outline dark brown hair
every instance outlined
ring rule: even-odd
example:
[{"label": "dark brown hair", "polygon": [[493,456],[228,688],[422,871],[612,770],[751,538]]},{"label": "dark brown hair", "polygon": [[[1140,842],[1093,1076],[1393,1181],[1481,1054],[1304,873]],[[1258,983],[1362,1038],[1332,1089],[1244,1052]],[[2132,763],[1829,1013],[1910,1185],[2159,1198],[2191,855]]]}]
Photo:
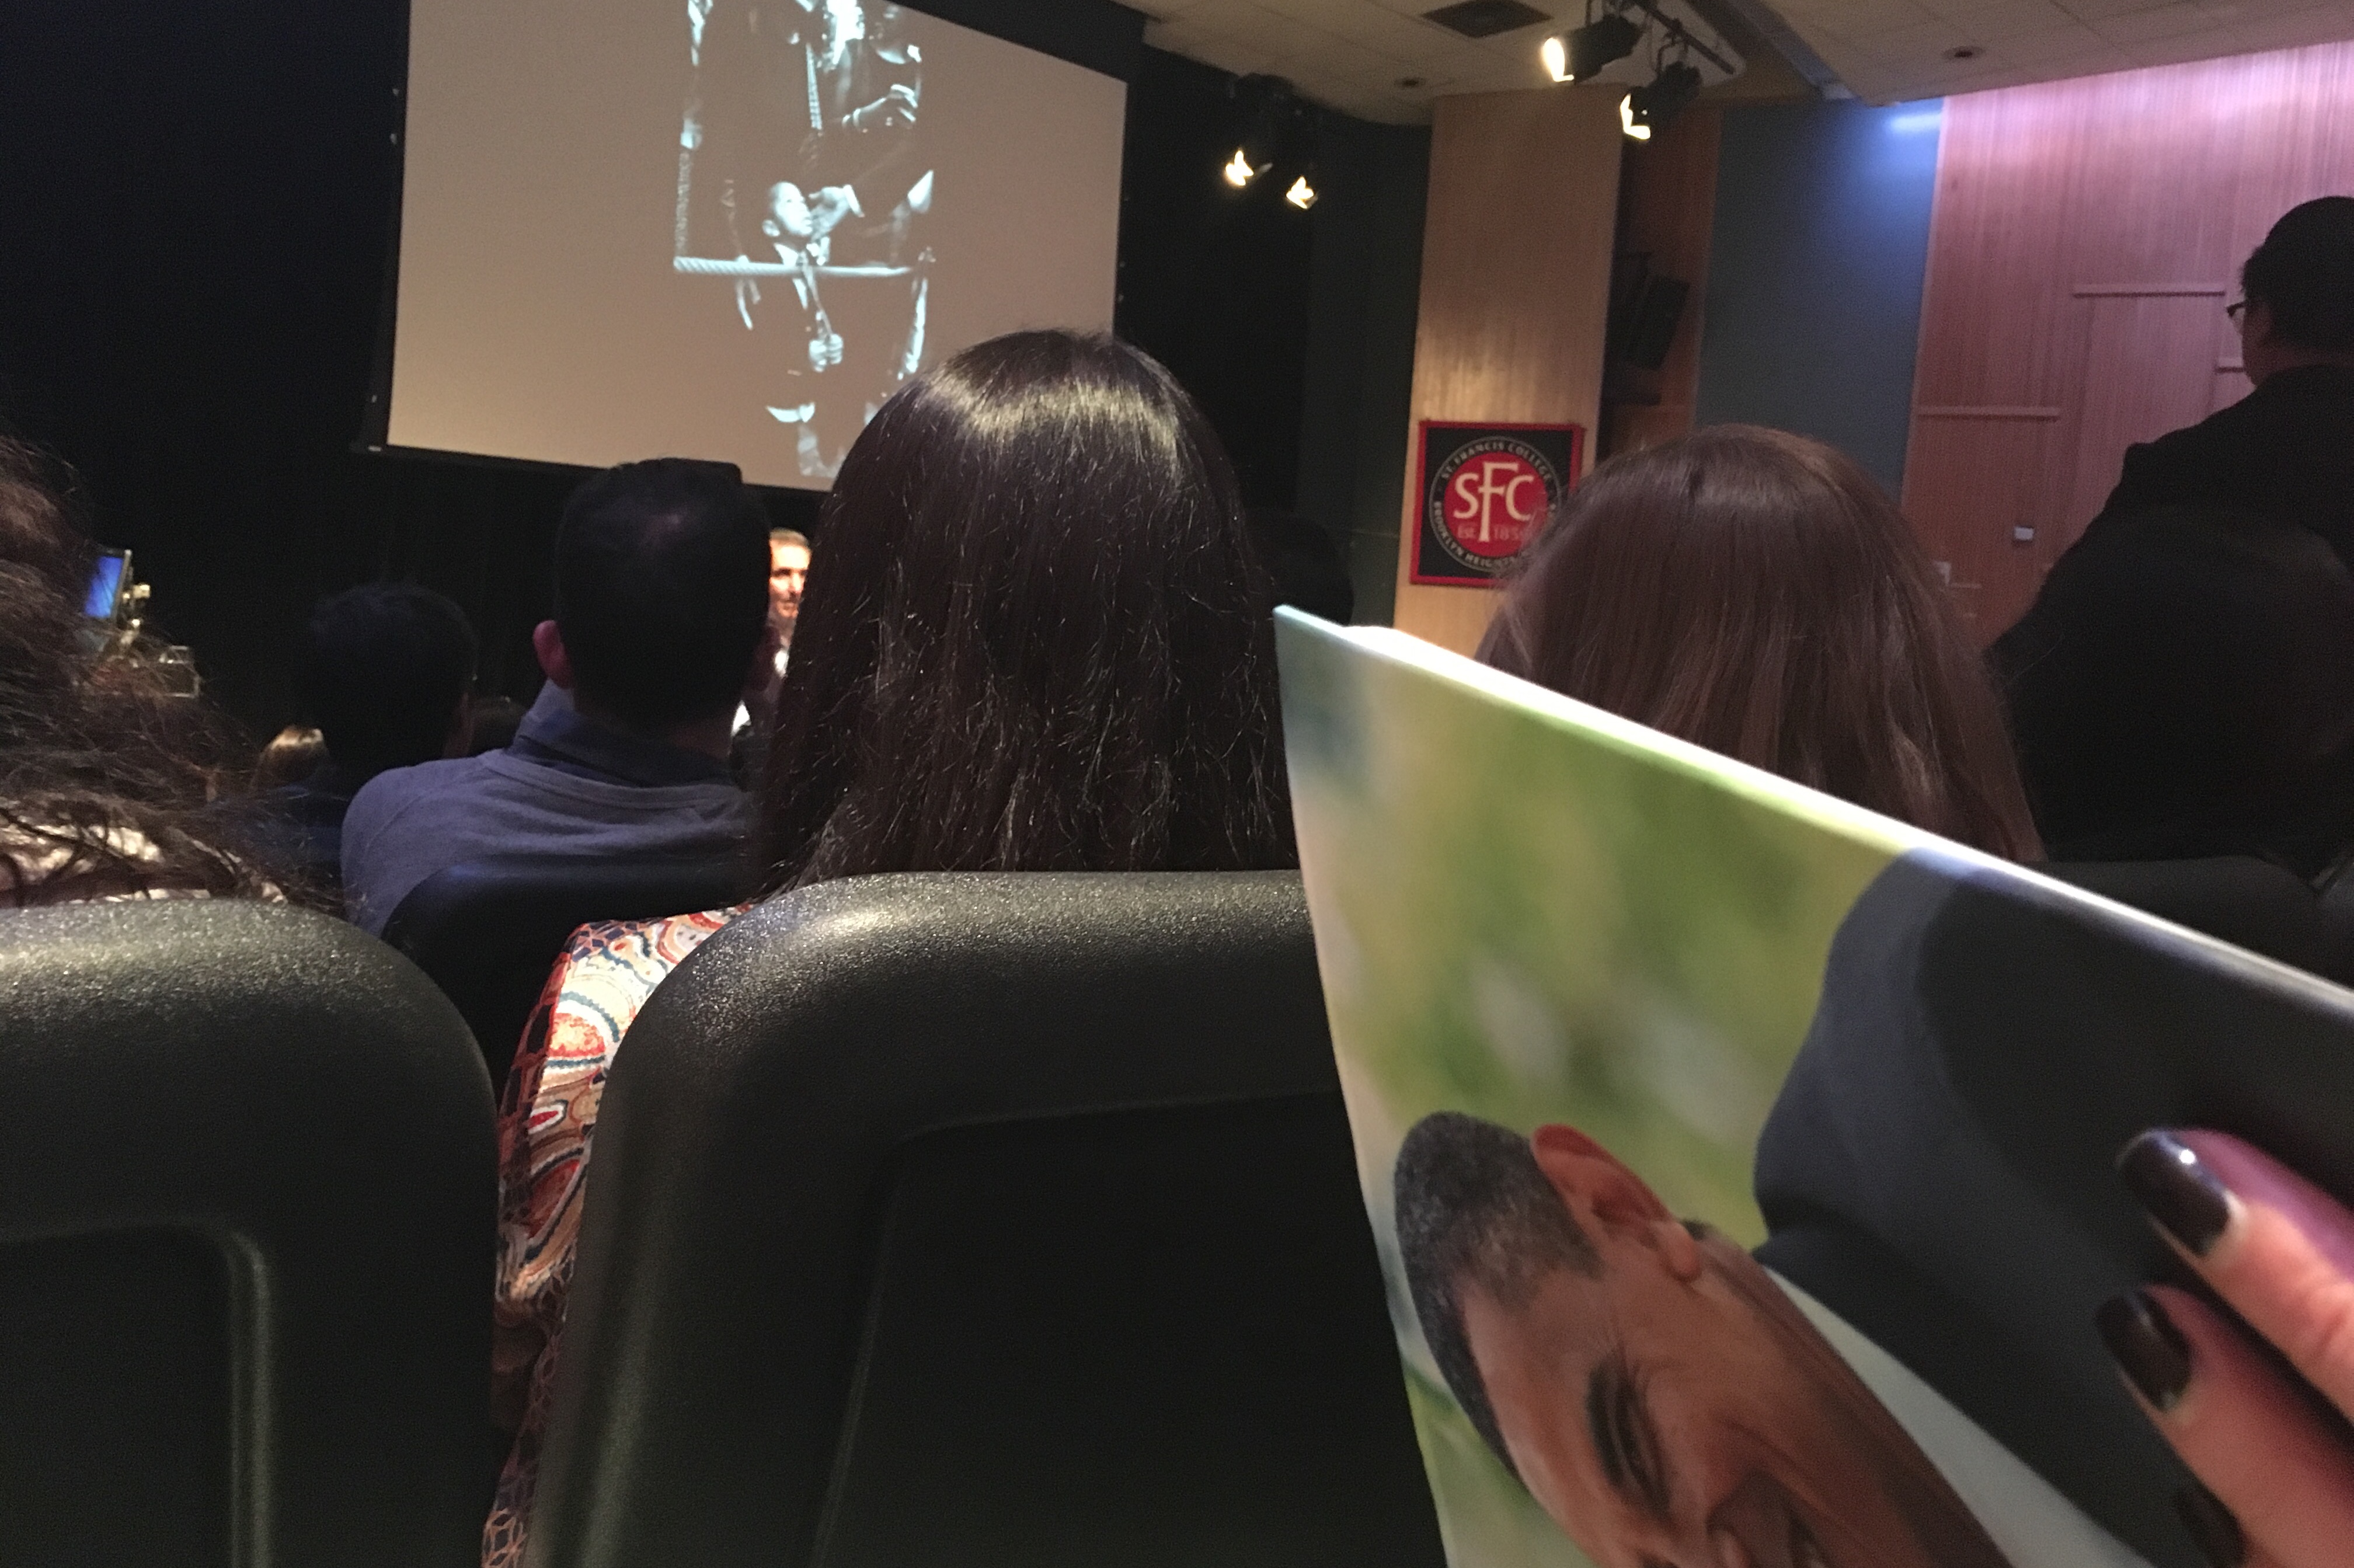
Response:
[{"label": "dark brown hair", "polygon": [[1151,358],[1110,338],[1029,331],[986,342],[916,379],[887,400],[848,453],[825,508],[779,706],[764,791],[761,834],[769,890],[843,875],[897,870],[1213,870],[1296,864],[1281,756],[1269,589],[1252,548],[1233,475],[1219,443],[1191,398]]},{"label": "dark brown hair", "polygon": [[576,698],[644,733],[658,734],[682,724],[733,711],[768,624],[769,518],[733,464],[662,458],[620,465],[587,479],[567,499],[559,525],[555,555],[553,614],[577,676]]},{"label": "dark brown hair", "polygon": [[1999,701],[1967,630],[1903,517],[1858,465],[1828,446],[1790,433],[1728,424],[1617,458],[1596,469],[1526,554],[1479,652],[1484,662],[1699,745],[1991,853],[2029,861],[2041,855]]},{"label": "dark brown hair", "polygon": [[203,810],[224,772],[230,732],[201,700],[173,694],[145,647],[114,636],[80,614],[80,594],[92,551],[60,503],[61,486],[53,470],[32,449],[0,437],[0,906],[169,888],[232,895],[266,895],[269,885],[229,848],[224,826]]},{"label": "dark brown hair", "polygon": [[2243,293],[2268,306],[2275,335],[2292,344],[2335,355],[2354,351],[2354,197],[2333,196],[2310,200],[2284,214],[2244,263],[2242,272]]}]

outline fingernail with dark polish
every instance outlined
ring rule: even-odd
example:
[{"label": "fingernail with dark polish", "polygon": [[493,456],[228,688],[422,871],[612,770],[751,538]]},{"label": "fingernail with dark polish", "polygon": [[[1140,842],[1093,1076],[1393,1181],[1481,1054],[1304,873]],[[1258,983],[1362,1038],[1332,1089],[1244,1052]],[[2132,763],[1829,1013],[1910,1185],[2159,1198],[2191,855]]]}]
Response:
[{"label": "fingernail with dark polish", "polygon": [[2186,1531],[2213,1568],[2240,1568],[2246,1556],[2246,1541],[2235,1516],[2203,1484],[2193,1478],[2176,1490],[2171,1500]]},{"label": "fingernail with dark polish", "polygon": [[2109,1299],[2096,1311],[2096,1326],[2111,1355],[2146,1401],[2159,1411],[2168,1411],[2179,1399],[2191,1375],[2190,1348],[2158,1301],[2138,1288]]},{"label": "fingernail with dark polish", "polygon": [[2190,1146],[2165,1130],[2152,1130],[2134,1139],[2120,1154],[2117,1166],[2126,1184],[2156,1222],[2194,1256],[2204,1256],[2229,1224],[2230,1211],[2227,1190]]}]

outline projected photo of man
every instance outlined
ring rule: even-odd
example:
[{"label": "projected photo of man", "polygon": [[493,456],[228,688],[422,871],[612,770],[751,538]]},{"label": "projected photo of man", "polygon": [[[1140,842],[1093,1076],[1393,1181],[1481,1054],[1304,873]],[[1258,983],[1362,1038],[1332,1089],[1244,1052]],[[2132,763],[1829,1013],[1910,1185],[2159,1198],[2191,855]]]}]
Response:
[{"label": "projected photo of man", "polygon": [[2007,1561],[1959,1496],[1789,1295],[1735,1243],[1673,1214],[1641,1180],[1593,1139],[1567,1126],[1543,1126],[1529,1137],[1458,1112],[1439,1112],[1418,1122],[1405,1139],[1393,1171],[1397,1230],[1416,1314],[1442,1376],[1482,1438],[1541,1507],[1602,1568],[1742,1563],[1755,1568],[2000,1568]]},{"label": "projected photo of man", "polygon": [[704,270],[711,261],[754,264],[728,272],[765,411],[793,443],[803,476],[829,478],[875,408],[922,364],[931,258],[923,237],[935,180],[921,136],[924,57],[907,14],[896,5],[851,0],[697,0],[688,9],[694,79],[684,132],[678,243],[681,270]]}]

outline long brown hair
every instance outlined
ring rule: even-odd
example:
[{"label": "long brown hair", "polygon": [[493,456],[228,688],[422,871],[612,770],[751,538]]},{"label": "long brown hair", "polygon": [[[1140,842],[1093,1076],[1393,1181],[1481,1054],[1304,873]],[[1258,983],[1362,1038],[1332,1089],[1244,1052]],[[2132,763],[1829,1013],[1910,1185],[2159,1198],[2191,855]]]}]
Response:
[{"label": "long brown hair", "polygon": [[1160,365],[1110,338],[1029,331],[980,344],[895,393],[852,447],[822,514],[766,775],[760,834],[769,891],[830,877],[901,870],[1219,870],[1296,865],[1279,734],[1269,585],[1254,552],[1228,460],[1197,407]]},{"label": "long brown hair", "polygon": [[2041,855],[1999,697],[1964,625],[1902,515],[1857,464],[1821,442],[1755,426],[1718,426],[1603,463],[1572,495],[1524,557],[1479,652],[1482,662],[1787,778],[1997,854],[2030,861]]}]

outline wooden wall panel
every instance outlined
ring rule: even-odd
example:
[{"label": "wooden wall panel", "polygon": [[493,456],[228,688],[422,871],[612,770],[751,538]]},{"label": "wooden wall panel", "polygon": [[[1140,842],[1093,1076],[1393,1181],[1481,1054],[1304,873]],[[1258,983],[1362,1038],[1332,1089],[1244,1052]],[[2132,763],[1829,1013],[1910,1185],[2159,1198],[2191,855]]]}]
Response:
[{"label": "wooden wall panel", "polygon": [[[2244,257],[2283,210],[2317,195],[2354,192],[2354,43],[2175,66],[1955,97],[1946,106],[1903,500],[1934,556],[1980,585],[1969,601],[1981,635],[1992,638],[2025,609],[2052,561],[2075,538],[2115,482],[2125,446],[2232,403],[2247,390],[2222,309]],[[2022,495],[2000,485],[1981,502],[1961,450],[2030,461],[2009,410],[2046,410],[2032,482]]]},{"label": "wooden wall panel", "polygon": [[1952,541],[1936,557],[1959,608],[1974,623],[1984,621],[1987,582],[2000,581],[2009,561],[2014,528],[2031,527],[2036,491],[2056,421],[2048,410],[2018,410],[1917,421],[1906,450],[1906,490],[1914,492],[1917,474],[1920,500],[1908,514],[1923,535]]},{"label": "wooden wall panel", "polygon": [[[1436,104],[1410,419],[1577,422],[1596,438],[1621,148],[1617,107],[1622,86],[1450,97]],[[1414,585],[1408,580],[1415,534],[1418,458],[1410,427],[1394,623],[1399,629],[1466,653],[1473,650],[1493,611],[1493,590]]]},{"label": "wooden wall panel", "polygon": [[[2060,515],[2064,524],[2080,524],[2097,514],[2116,482],[2121,455],[2127,447],[2198,421],[2213,411],[2217,329],[2229,326],[2223,290],[2158,293],[2107,291],[2079,297],[2084,354],[2076,377],[2067,496]],[[2247,390],[2243,376],[2232,400]]]}]

